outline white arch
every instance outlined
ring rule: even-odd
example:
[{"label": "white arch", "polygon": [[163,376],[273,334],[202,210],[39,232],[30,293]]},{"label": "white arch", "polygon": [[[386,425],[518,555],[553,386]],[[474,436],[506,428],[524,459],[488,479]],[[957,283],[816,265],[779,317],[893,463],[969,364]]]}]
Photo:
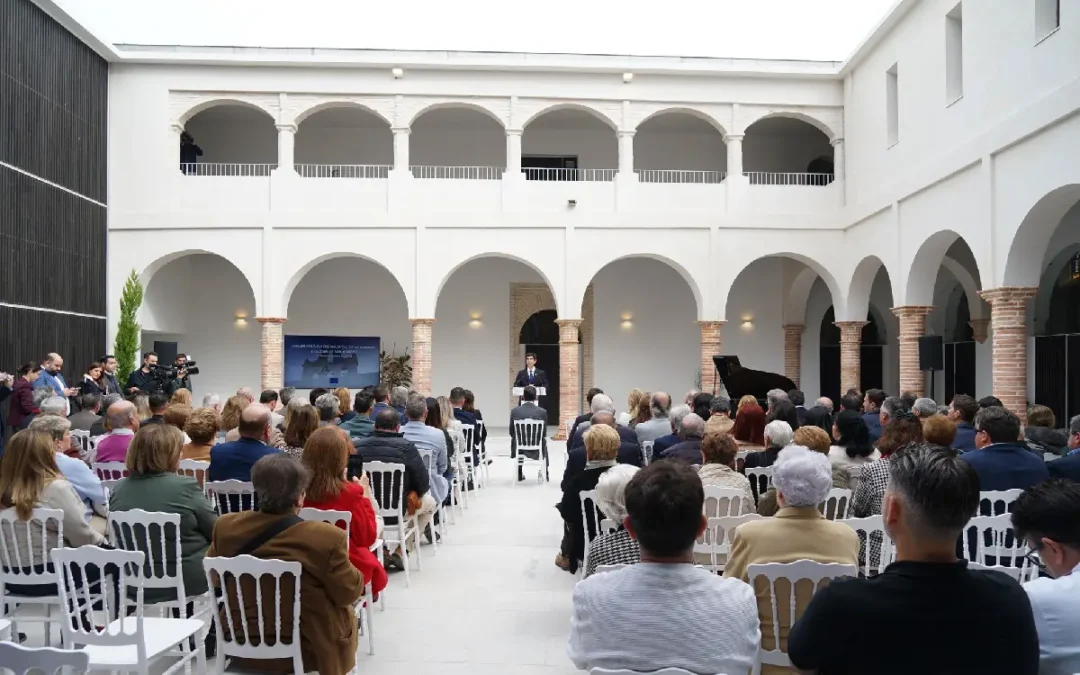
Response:
[{"label": "white arch", "polygon": [[898,305],[918,305],[929,306],[933,305],[933,295],[939,269],[942,265],[948,250],[958,239],[962,239],[961,235],[952,230],[940,230],[931,235],[919,245],[909,267],[903,298],[894,298]]},{"label": "white arch", "polygon": [[722,136],[726,137],[729,132],[725,128],[715,117],[703,111],[694,108],[682,106],[670,106],[653,112],[648,115],[639,121],[633,130],[637,131],[643,125],[650,120],[657,117],[668,114],[685,114],[699,119],[704,121],[717,130]]},{"label": "white arch", "polygon": [[315,103],[298,111],[295,116],[293,124],[298,127],[307,118],[319,112],[330,109],[337,108],[351,108],[368,113],[378,118],[387,124],[388,128],[392,125],[393,121],[377,110],[363,103],[347,99],[332,99]]},{"label": "white arch", "polygon": [[[824,281],[830,293],[834,306],[842,306],[843,294],[840,286],[833,275],[826,268],[823,264],[803,254],[790,251],[776,251],[757,256],[750,260],[717,287],[725,289],[722,301],[719,305],[721,320],[726,320],[727,308],[730,301],[730,294],[740,276],[752,265],[758,261],[767,258],[787,258],[795,260],[805,265]],[[812,279],[810,285],[811,289],[813,285]],[[802,313],[805,315],[805,305]]]},{"label": "white arch", "polygon": [[809,267],[804,267],[796,276],[787,292],[785,305],[783,309],[783,319],[784,325],[805,325],[807,307],[812,290],[819,276],[815,270]]},{"label": "white arch", "polygon": [[561,299],[558,290],[546,272],[526,258],[505,252],[491,251],[485,251],[468,257],[453,265],[442,277],[436,287],[434,299],[431,305],[433,314],[438,306],[438,300],[445,285],[456,272],[467,264],[476,260],[487,258],[499,258],[511,260],[522,264],[536,272],[547,286],[551,293],[556,305],[556,310],[560,318],[566,317],[561,306]]},{"label": "white arch", "polygon": [[1028,211],[1013,237],[1010,243],[1003,276],[1004,286],[1024,286],[1037,287],[1040,283],[1044,257],[1053,235],[1066,214],[1080,199],[1080,184],[1070,184],[1058,188],[1041,197]]},{"label": "white arch", "polygon": [[893,286],[893,277],[889,272],[888,267],[876,254],[864,257],[856,267],[848,286],[847,307],[845,312],[838,312],[846,318],[836,320],[864,320],[870,308],[870,298],[874,282],[880,270],[884,269],[890,283],[890,296],[895,302],[895,292]]},{"label": "white arch", "polygon": [[404,297],[409,311],[409,316],[413,318],[413,301],[405,290],[405,286],[395,273],[384,264],[375,259],[356,252],[331,252],[313,258],[296,270],[286,283],[282,297],[281,311],[287,315],[291,296],[300,282],[310,271],[323,262],[339,258],[354,258],[373,263],[390,274],[397,284],[399,289]]},{"label": "white arch", "polygon": [[967,296],[970,318],[974,320],[985,318],[986,306],[979,293],[979,282],[961,263],[951,257],[945,256],[942,261],[942,267],[949,271],[959,284]]},{"label": "white arch", "polygon": [[224,97],[214,97],[204,99],[190,107],[177,118],[177,123],[183,126],[197,114],[214,107],[225,106],[238,106],[248,108],[262,112],[269,116],[272,122],[276,122],[277,116],[277,111],[265,106],[262,101],[256,98]]},{"label": "white arch", "polygon": [[505,122],[496,111],[484,104],[468,101],[444,101],[428,105],[416,111],[408,122],[410,128],[419,118],[428,113],[444,109],[464,109],[476,111],[489,117],[498,123],[500,127],[505,129]]},{"label": "white arch", "polygon": [[830,140],[843,137],[843,129],[835,129],[826,121],[818,117],[800,110],[773,110],[771,111],[763,111],[759,114],[753,114],[744,121],[744,134],[748,134],[752,126],[762,120],[773,118],[787,118],[804,122],[814,127],[823,133]]},{"label": "white arch", "polygon": [[606,113],[600,109],[591,105],[583,103],[559,103],[546,106],[539,110],[534,112],[521,126],[524,131],[534,120],[546,114],[560,110],[577,110],[588,113],[603,122],[614,130],[618,130],[618,124]]},{"label": "white arch", "polygon": [[568,308],[582,309],[584,303],[586,290],[600,272],[609,266],[623,260],[634,259],[650,259],[661,263],[676,271],[686,283],[694,298],[697,316],[699,320],[704,318],[703,311],[703,299],[701,290],[697,282],[684,264],[668,256],[656,253],[643,253],[626,254],[609,259],[598,260],[598,264],[583,270],[579,277],[583,282],[579,288],[569,289],[567,302]]},{"label": "white arch", "polygon": [[248,286],[254,300],[255,316],[261,316],[262,306],[260,294],[255,291],[255,286],[248,275],[237,261],[225,252],[206,249],[186,249],[181,251],[165,254],[148,263],[138,274],[140,283],[144,290],[144,295],[155,275],[163,268],[170,263],[185,257],[193,255],[210,255],[225,260],[241,274]]}]

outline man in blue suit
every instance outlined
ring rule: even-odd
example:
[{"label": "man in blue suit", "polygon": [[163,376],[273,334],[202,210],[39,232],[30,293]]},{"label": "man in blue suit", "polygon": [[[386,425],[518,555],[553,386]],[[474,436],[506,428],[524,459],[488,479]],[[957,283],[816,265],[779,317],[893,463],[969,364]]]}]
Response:
[{"label": "man in blue suit", "polygon": [[1069,428],[1068,447],[1070,451],[1065,457],[1051,461],[1046,465],[1051,476],[1080,482],[1080,452],[1075,451],[1080,448],[1080,414],[1070,419]]},{"label": "man in blue suit", "polygon": [[472,425],[474,430],[472,444],[473,466],[478,466],[479,462],[476,433],[475,429],[477,422],[476,418],[473,414],[463,410],[462,407],[465,401],[465,390],[461,387],[455,387],[451,390],[449,399],[453,410],[454,417],[463,425]]},{"label": "man in blue suit", "polygon": [[863,404],[863,411],[862,419],[866,424],[869,432],[871,444],[875,443],[881,436],[883,432],[880,416],[880,410],[887,396],[883,390],[874,388],[866,391]]},{"label": "man in blue suit", "polygon": [[1019,418],[1007,409],[995,406],[981,409],[975,417],[975,451],[964,453],[961,457],[975,468],[980,480],[980,491],[999,491],[1017,488],[1024,489],[1041,482],[1049,477],[1047,466],[1043,459],[1029,450],[1020,439],[1021,424]]},{"label": "man in blue suit", "polygon": [[974,424],[975,417],[979,410],[979,404],[972,396],[964,394],[957,394],[950,404],[948,418],[956,423],[957,429],[953,448],[962,453],[976,450],[975,439],[976,432]]},{"label": "man in blue suit", "polygon": [[42,363],[42,369],[35,387],[50,387],[55,391],[56,395],[63,398],[67,401],[69,397],[78,394],[78,388],[68,387],[62,375],[63,358],[57,353],[49,353]]},{"label": "man in blue suit", "polygon": [[[271,436],[271,417],[269,408],[261,404],[252,404],[243,410],[238,428],[240,438],[235,441],[221,443],[211,448],[208,480],[213,481],[234,480],[250,482],[252,465],[264,456],[278,452],[278,450],[266,444]],[[234,499],[227,513],[245,509]],[[256,508],[253,503],[250,508]]]}]

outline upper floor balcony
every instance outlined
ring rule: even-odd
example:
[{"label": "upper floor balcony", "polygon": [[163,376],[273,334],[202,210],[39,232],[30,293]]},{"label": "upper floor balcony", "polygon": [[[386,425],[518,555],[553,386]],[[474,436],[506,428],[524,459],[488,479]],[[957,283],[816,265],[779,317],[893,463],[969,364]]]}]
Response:
[{"label": "upper floor balcony", "polygon": [[[175,173],[176,191],[199,209],[301,211],[365,211],[401,208],[434,212],[613,213],[617,212],[710,214],[730,211],[769,214],[827,213],[843,206],[843,140],[823,124],[794,115],[765,115],[749,124],[741,134],[726,132],[710,117],[685,109],[670,109],[648,116],[629,129],[592,107],[570,104],[555,106],[526,120],[520,129],[510,128],[479,105],[432,106],[405,124],[391,124],[383,115],[360,105],[319,106],[295,118],[295,124],[279,124],[263,110],[239,104],[223,104],[206,108],[175,128],[182,162]],[[199,149],[181,143],[181,135]]]}]

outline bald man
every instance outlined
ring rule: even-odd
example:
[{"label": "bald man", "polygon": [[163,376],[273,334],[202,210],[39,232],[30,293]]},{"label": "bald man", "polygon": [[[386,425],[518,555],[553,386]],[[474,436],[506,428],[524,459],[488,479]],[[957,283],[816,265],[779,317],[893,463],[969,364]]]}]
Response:
[{"label": "bald man", "polygon": [[267,445],[271,432],[271,412],[267,406],[255,403],[250,405],[242,411],[238,429],[239,439],[219,444],[212,448],[208,479],[212,481],[230,480],[250,481],[250,471],[255,462],[263,456],[279,452],[274,448]]}]

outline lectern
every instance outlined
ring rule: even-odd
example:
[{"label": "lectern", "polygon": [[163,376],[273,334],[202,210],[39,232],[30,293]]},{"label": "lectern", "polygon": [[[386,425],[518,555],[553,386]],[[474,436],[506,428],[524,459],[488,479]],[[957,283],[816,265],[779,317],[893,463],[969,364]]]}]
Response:
[{"label": "lectern", "polygon": [[[525,387],[512,387],[512,395],[520,398],[523,395]],[[546,387],[533,387],[536,391],[538,398],[542,396],[546,396]]]}]

